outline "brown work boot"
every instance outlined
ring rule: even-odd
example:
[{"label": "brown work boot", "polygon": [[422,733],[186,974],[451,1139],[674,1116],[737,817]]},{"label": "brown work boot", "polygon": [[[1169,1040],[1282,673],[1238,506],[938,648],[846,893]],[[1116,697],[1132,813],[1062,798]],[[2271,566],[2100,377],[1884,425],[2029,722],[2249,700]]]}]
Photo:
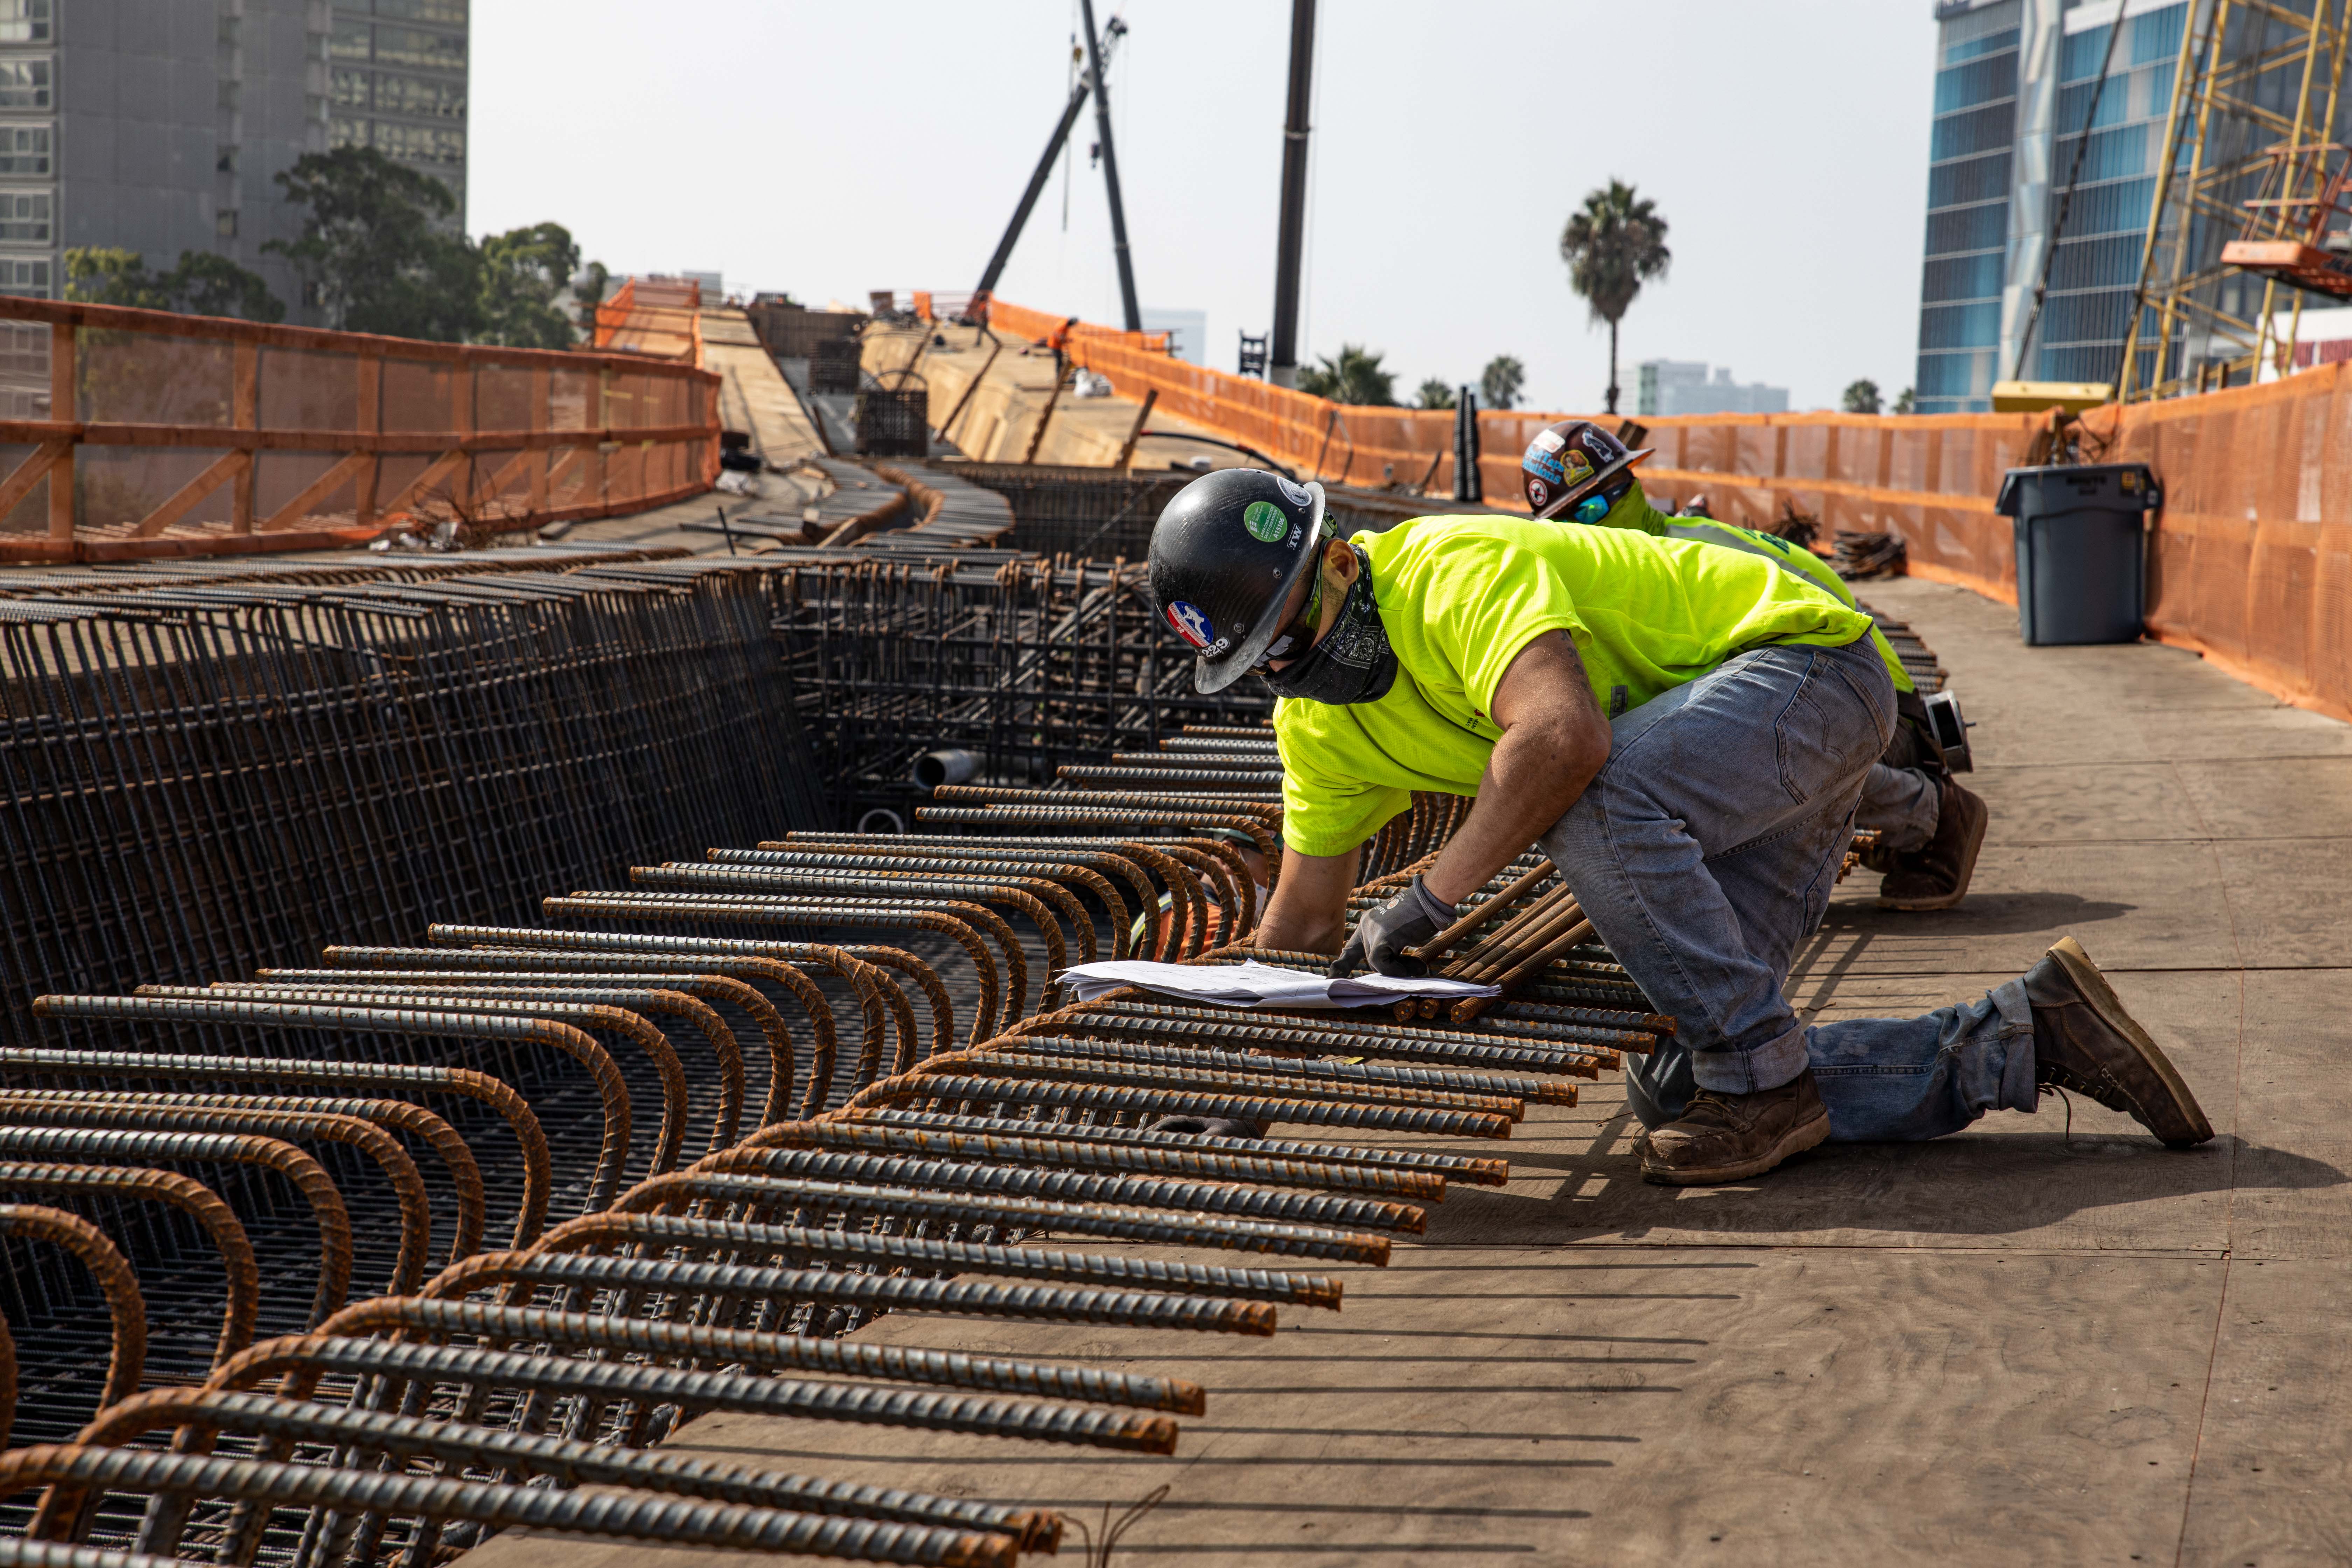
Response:
[{"label": "brown work boot", "polygon": [[2152,1038],[2129,1015],[2114,990],[2075,940],[2068,936],[2053,945],[2022,981],[2032,1013],[2037,1084],[2081,1092],[2111,1110],[2128,1113],[2170,1147],[2183,1150],[2210,1140],[2214,1132],[2192,1093]]},{"label": "brown work boot", "polygon": [[1829,1118],[1810,1068],[1786,1086],[1737,1096],[1700,1089],[1678,1121],[1648,1132],[1641,1166],[1645,1180],[1660,1184],[1703,1185],[1737,1181],[1769,1171],[1791,1155],[1819,1144],[1829,1136]]},{"label": "brown work boot", "polygon": [[1989,811],[1981,799],[1948,776],[1941,786],[1937,828],[1929,842],[1918,850],[1895,857],[1895,868],[1882,881],[1878,901],[1882,907],[1908,910],[1941,910],[1957,904],[1966,895],[1989,821]]}]

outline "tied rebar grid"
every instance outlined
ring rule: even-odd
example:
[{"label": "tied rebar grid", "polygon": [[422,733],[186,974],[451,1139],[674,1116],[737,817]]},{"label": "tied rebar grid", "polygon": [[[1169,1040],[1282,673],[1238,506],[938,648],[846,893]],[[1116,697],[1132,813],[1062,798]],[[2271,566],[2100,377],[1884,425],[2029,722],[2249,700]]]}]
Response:
[{"label": "tied rebar grid", "polygon": [[0,602],[0,995],[7,998],[0,1043],[29,1045],[22,1000],[45,992],[116,991],[144,982],[199,979],[303,957],[329,940],[402,940],[452,909],[496,918],[523,913],[551,882],[609,874],[655,845],[680,850],[820,820],[759,582],[728,573],[671,574],[662,585],[520,571],[417,582],[289,585],[242,580]]},{"label": "tied rebar grid", "polygon": [[1185,723],[1257,719],[1271,710],[1271,698],[1252,689],[1203,698],[1192,690],[1191,653],[1165,628],[1147,587],[1141,563],[1011,558],[982,564],[813,560],[780,575],[776,625],[793,673],[802,718],[837,818],[849,822],[872,805],[905,811],[916,797],[908,774],[916,756],[943,747],[976,752],[984,774],[1046,783],[1063,763],[1100,762],[1115,752],[1148,749]]}]

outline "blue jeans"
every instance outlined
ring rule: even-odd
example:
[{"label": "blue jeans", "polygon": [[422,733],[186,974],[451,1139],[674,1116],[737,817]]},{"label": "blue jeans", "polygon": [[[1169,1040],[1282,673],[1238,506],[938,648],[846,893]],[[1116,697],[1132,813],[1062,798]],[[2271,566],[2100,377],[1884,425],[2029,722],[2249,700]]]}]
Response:
[{"label": "blue jeans", "polygon": [[1939,822],[1940,791],[1936,778],[1920,769],[1897,769],[1875,762],[1867,771],[1855,817],[1855,826],[1878,830],[1884,848],[1899,853],[1914,852],[1928,845]]},{"label": "blue jeans", "polygon": [[1994,1107],[2032,1111],[2036,1098],[2031,1013],[2020,981],[2006,982],[1979,1001],[1908,1019],[1864,1019],[1810,1026],[1797,1020],[1783,990],[1798,944],[1820,927],[1848,842],[1864,780],[1891,738],[1896,710],[1891,679],[1867,639],[1841,648],[1780,645],[1750,649],[1614,721],[1611,758],[1582,796],[1540,841],[1599,932],[1657,1008],[1677,1019],[1678,1035],[1648,1058],[1626,1058],[1630,1106],[1647,1127],[1675,1121],[1697,1088],[1735,1094],[1776,1088],[1812,1068],[1836,1141],[1926,1140],[1960,1129]]}]

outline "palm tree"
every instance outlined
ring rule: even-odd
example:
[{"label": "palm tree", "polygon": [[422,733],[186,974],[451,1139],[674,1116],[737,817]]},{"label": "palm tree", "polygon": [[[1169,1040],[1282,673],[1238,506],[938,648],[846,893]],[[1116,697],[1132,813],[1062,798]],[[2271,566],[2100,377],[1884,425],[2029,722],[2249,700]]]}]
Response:
[{"label": "palm tree", "polygon": [[1440,378],[1431,377],[1424,380],[1417,390],[1418,406],[1424,410],[1447,410],[1455,407],[1455,395],[1451,385]]},{"label": "palm tree", "polygon": [[1322,355],[1319,364],[1301,369],[1297,384],[1300,391],[1342,404],[1394,406],[1394,373],[1381,368],[1383,352],[1370,351],[1360,345],[1344,343],[1337,359]]},{"label": "palm tree", "polygon": [[1844,412],[1861,414],[1876,415],[1881,411],[1882,402],[1880,390],[1875,381],[1863,377],[1852,383],[1845,388],[1842,396],[1842,407]]},{"label": "palm tree", "polygon": [[1480,394],[1487,407],[1497,410],[1509,410],[1515,406],[1524,382],[1524,365],[1514,356],[1497,355],[1487,363],[1481,374]]},{"label": "palm tree", "polygon": [[1570,215],[1559,244],[1573,291],[1587,301],[1592,321],[1606,321],[1611,332],[1607,411],[1614,415],[1618,406],[1618,324],[1647,280],[1665,275],[1672,256],[1664,242],[1668,226],[1650,200],[1637,197],[1634,188],[1612,176],[1606,187],[1588,193],[1581,208]]}]

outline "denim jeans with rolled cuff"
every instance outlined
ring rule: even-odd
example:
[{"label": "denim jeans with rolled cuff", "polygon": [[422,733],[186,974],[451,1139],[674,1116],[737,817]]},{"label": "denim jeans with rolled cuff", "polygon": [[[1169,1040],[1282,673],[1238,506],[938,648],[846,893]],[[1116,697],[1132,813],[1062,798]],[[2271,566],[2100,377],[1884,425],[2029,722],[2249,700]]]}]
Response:
[{"label": "denim jeans with rolled cuff", "polygon": [[1896,717],[1892,682],[1867,639],[1843,647],[1775,646],[1753,648],[1613,721],[1612,756],[1580,799],[1540,840],[1602,939],[1658,1009],[1676,1018],[1679,1032],[1648,1058],[1626,1058],[1627,1099],[1638,1119],[1652,1128],[1677,1119],[1697,1087],[1732,1095],[1780,1087],[1811,1066],[1837,1141],[1925,1140],[1963,1128],[1990,1108],[2035,1109],[2032,1016],[2020,981],[2006,982],[1979,1000],[1907,1019],[1860,1019],[1811,1026],[1798,1020],[1783,992],[1798,945],[1820,927],[1849,840],[1864,778],[1886,744]]}]

